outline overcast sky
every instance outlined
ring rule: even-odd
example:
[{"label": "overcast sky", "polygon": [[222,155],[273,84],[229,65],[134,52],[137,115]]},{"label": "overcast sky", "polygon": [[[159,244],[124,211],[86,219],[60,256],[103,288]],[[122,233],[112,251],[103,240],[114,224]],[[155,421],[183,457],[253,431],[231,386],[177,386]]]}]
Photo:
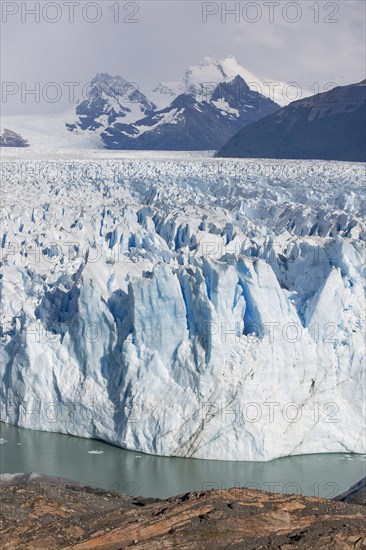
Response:
[{"label": "overcast sky", "polygon": [[[68,91],[63,82],[80,82],[80,86],[90,81],[98,71],[122,75],[127,80],[138,83],[141,90],[146,93],[161,81],[181,79],[189,65],[198,63],[207,55],[220,59],[230,54],[236,57],[239,63],[258,76],[286,82],[297,82],[306,89],[310,89],[316,81],[323,87],[329,82],[344,84],[365,79],[365,0],[320,1],[312,0],[284,1],[202,2],[197,0],[116,2],[116,0],[66,2],[7,2],[2,0],[1,77],[7,92],[7,97],[2,93],[2,114],[45,113],[59,112],[70,108]],[[61,99],[54,104],[41,97],[38,104],[31,95],[22,100],[21,90],[35,88],[38,81],[41,90],[51,82],[57,82],[62,90]],[[40,21],[35,23],[35,16],[24,11],[24,4],[29,9],[39,8]],[[236,3],[236,15],[224,12],[234,8]]]}]

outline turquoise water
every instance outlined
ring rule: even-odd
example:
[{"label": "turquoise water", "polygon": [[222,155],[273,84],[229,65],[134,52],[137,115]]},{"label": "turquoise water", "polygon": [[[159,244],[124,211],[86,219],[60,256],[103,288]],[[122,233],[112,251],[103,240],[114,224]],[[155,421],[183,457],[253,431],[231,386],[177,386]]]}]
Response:
[{"label": "turquoise water", "polygon": [[206,490],[212,488],[223,488],[247,486],[263,490],[332,498],[366,475],[366,455],[338,454],[324,454],[296,456],[265,462],[210,461],[193,459],[158,457],[121,449],[102,442],[59,434],[27,430],[0,423],[0,473],[11,473],[35,471],[67,478],[105,488],[124,491],[132,496],[158,497],[163,498],[194,490]]}]

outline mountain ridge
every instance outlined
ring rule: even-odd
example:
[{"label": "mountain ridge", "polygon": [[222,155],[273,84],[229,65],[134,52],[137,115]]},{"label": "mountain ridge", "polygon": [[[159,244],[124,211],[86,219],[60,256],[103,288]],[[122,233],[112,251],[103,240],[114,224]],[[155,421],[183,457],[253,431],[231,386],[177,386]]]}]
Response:
[{"label": "mountain ridge", "polygon": [[329,91],[293,102],[275,113],[241,129],[216,155],[216,157],[295,159],[318,159],[362,162],[366,161],[366,151],[365,147],[366,133],[365,121],[366,111],[366,86],[364,81],[344,86],[339,86]]},{"label": "mountain ridge", "polygon": [[242,127],[278,110],[280,106],[257,89],[262,89],[257,78],[238,64],[234,57],[230,56],[220,62],[208,56],[199,64],[188,68],[182,80],[168,83],[161,83],[153,91],[154,102],[120,76],[111,77],[108,73],[98,73],[94,79],[86,97],[76,108],[76,121],[65,124],[71,132],[93,131],[99,135],[103,147],[110,149],[139,150],[143,149],[162,150],[217,150]]}]

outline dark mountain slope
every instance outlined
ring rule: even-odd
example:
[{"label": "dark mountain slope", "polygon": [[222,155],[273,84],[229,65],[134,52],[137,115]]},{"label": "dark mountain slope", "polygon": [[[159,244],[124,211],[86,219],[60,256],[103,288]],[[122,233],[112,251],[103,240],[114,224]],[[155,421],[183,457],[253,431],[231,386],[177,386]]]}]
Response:
[{"label": "dark mountain slope", "polygon": [[25,139],[19,134],[15,132],[5,128],[3,132],[0,136],[0,147],[28,147],[29,145],[28,141]]},{"label": "dark mountain slope", "polygon": [[317,159],[349,161],[366,161],[366,107],[365,103],[366,81],[356,84],[336,88],[328,92],[294,102],[280,110],[276,113],[246,127],[241,130],[217,153],[218,157],[259,158]]}]

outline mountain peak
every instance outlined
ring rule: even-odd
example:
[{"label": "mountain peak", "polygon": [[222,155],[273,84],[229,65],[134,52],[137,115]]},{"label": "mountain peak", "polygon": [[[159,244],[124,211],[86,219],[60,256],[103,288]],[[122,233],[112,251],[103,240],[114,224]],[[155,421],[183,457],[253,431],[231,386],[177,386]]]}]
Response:
[{"label": "mountain peak", "polygon": [[217,64],[217,62],[215,58],[211,56],[205,56],[200,64],[201,65]]},{"label": "mountain peak", "polygon": [[119,120],[128,125],[141,118],[155,109],[156,105],[148,100],[145,96],[134,83],[127,81],[120,76],[112,76],[108,73],[97,73],[91,82],[86,96],[82,102],[78,103],[76,110],[77,120],[73,122],[67,123],[68,129],[72,131],[79,129],[83,130],[102,131],[105,127],[114,123]]},{"label": "mountain peak", "polygon": [[97,73],[95,77],[91,80],[91,85],[100,85],[111,86],[116,84],[123,85],[127,84],[127,81],[119,75],[113,76],[108,73]]},{"label": "mountain peak", "polygon": [[108,80],[113,78],[109,73],[103,72],[101,73],[97,73],[94,79],[97,80]]},{"label": "mountain peak", "polygon": [[218,60],[211,56],[206,57],[197,65],[190,66],[179,86],[180,93],[188,93],[195,96],[199,100],[207,99],[208,89],[214,91],[215,86],[219,84],[231,82],[239,76],[251,90],[258,92],[264,96],[269,97],[270,93],[268,86],[266,87],[261,80],[238,62],[234,56],[229,54],[224,59]]},{"label": "mountain peak", "polygon": [[285,105],[290,102],[283,97],[281,91],[278,92],[278,81],[273,89],[271,79],[265,79],[266,84],[260,79],[240,64],[234,56],[230,54],[220,60],[210,56],[205,56],[198,64],[189,66],[182,80],[165,82],[161,82],[152,92],[150,96],[152,100],[160,109],[164,108],[176,97],[181,94],[187,94],[191,95],[198,101],[210,100],[210,93],[213,93],[216,87],[220,84],[232,82],[239,76],[242,78],[249,89],[271,99],[281,106]]}]

